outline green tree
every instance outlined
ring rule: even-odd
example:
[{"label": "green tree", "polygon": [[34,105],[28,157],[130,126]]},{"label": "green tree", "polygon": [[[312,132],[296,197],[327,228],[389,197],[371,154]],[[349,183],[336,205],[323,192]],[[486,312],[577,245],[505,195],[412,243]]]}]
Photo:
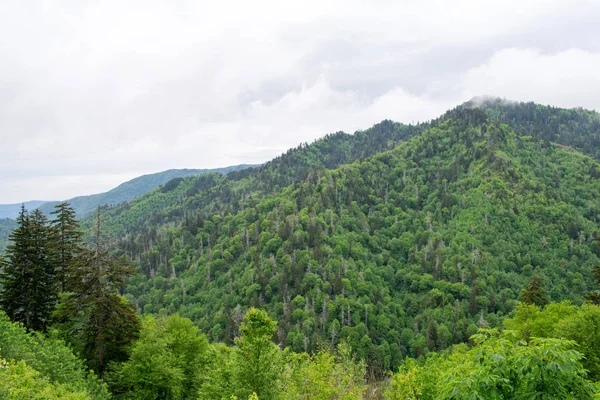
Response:
[{"label": "green tree", "polygon": [[582,361],[583,366],[589,371],[590,377],[596,380],[600,379],[600,306],[593,304],[584,304],[579,307],[566,302],[561,303],[551,303],[542,310],[534,305],[520,304],[515,310],[511,318],[505,320],[504,324],[506,328],[516,332],[522,338],[527,341],[532,337],[564,338],[575,341],[578,345],[577,350],[583,353],[584,357]]},{"label": "green tree", "polygon": [[[600,305],[600,290],[596,289],[587,294],[587,298],[592,302],[597,305]],[[592,274],[595,281],[596,287],[600,287],[600,265],[599,265],[592,267]]]},{"label": "green tree", "polygon": [[200,399],[213,399],[218,400],[230,398],[232,394],[240,391],[234,380],[234,372],[236,368],[234,357],[234,349],[221,343],[210,346],[209,351],[210,356],[209,361],[209,366],[206,375],[202,380],[199,396]]},{"label": "green tree", "polygon": [[51,213],[55,217],[51,221],[53,240],[53,249],[56,260],[56,269],[57,277],[63,291],[67,290],[66,285],[74,257],[80,249],[82,233],[79,229],[78,221],[75,218],[75,212],[71,206],[66,201],[56,205]]},{"label": "green tree", "polygon": [[45,330],[49,323],[57,300],[58,288],[56,280],[55,267],[51,255],[51,239],[46,217],[37,209],[29,216],[23,205],[17,221],[18,226],[10,236],[12,243],[8,248],[4,265],[0,272],[1,289],[0,296],[0,304],[12,320],[22,322],[27,328],[37,330]]},{"label": "green tree", "polygon": [[323,349],[312,355],[306,353],[296,354],[290,354],[286,364],[283,394],[283,399],[298,400],[345,400],[362,399],[367,387],[365,383],[366,365],[362,362],[357,362],[351,355],[350,347],[343,343],[338,346],[337,355]]},{"label": "green tree", "polygon": [[209,345],[204,335],[193,325],[189,319],[175,316],[155,318],[148,316],[143,319],[140,337],[131,347],[129,360],[119,365],[114,371],[110,372],[107,378],[117,393],[123,393],[128,399],[188,399],[196,397],[207,366]]},{"label": "green tree", "polygon": [[138,317],[132,307],[118,292],[124,287],[124,278],[133,273],[128,260],[114,256],[102,248],[101,242],[100,211],[98,212],[96,242],[94,249],[81,249],[73,261],[72,269],[67,286],[71,291],[62,294],[61,303],[56,313],[58,317],[67,319],[68,336],[76,347],[85,355],[89,365],[102,376],[106,365],[109,361],[121,361],[127,358],[126,347],[137,338],[140,324]]},{"label": "green tree", "polygon": [[[11,322],[7,315],[0,311],[0,349],[3,357],[10,363],[15,364],[24,363],[43,379],[54,384],[63,386],[76,391],[85,391],[93,400],[104,400],[110,397],[106,384],[98,379],[96,375],[86,370],[84,362],[76,356],[63,340],[56,338],[52,330],[47,335],[40,332],[32,331],[27,332],[26,328],[20,323]],[[0,393],[0,398],[6,398]],[[34,396],[24,398],[38,398]]]},{"label": "green tree", "polygon": [[543,285],[543,277],[536,275],[531,277],[528,288],[522,291],[523,301],[528,304],[533,304],[542,307],[548,304],[548,296],[546,291]]},{"label": "green tree", "polygon": [[277,398],[281,388],[282,368],[281,351],[271,340],[276,330],[276,322],[269,318],[265,310],[250,308],[246,314],[240,327],[241,336],[235,340],[237,347],[234,358],[235,362],[234,379],[237,396],[244,398],[250,396],[254,391],[260,399],[268,400]]},{"label": "green tree", "polygon": [[512,400],[528,398],[549,399],[555,398],[576,400],[593,399],[596,391],[595,384],[586,378],[586,371],[581,363],[584,354],[574,350],[575,342],[561,339],[533,338],[527,343],[510,333],[499,335],[496,330],[484,331],[471,337],[477,346],[469,350],[463,346],[450,353],[428,359],[422,366],[410,361],[392,379],[388,395],[391,400],[408,398],[453,400],[464,399],[503,399]]},{"label": "green tree", "polygon": [[24,361],[16,362],[8,362],[0,357],[0,398],[7,400],[40,399],[49,400],[88,400],[91,398],[83,391],[73,390],[61,384],[56,384],[43,377],[40,373],[29,366]]}]

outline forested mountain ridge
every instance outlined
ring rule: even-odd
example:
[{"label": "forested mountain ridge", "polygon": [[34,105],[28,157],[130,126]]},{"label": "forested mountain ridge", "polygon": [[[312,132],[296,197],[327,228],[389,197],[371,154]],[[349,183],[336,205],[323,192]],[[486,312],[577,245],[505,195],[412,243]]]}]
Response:
[{"label": "forested mountain ridge", "polygon": [[562,144],[578,150],[600,160],[600,113],[582,108],[567,109],[542,105],[531,102],[516,102],[495,98],[475,98],[460,106],[456,109],[471,108],[481,108],[491,119],[508,125],[518,134],[538,137],[543,140]]},{"label": "forested mountain ridge", "polygon": [[[369,129],[351,134],[340,132],[328,135],[310,144],[305,143],[258,167],[233,172],[226,175],[208,174],[183,180],[173,180],[142,197],[128,204],[106,210],[106,228],[117,237],[152,229],[161,224],[173,222],[189,214],[194,214],[201,210],[205,213],[216,212],[233,213],[249,204],[254,203],[266,195],[278,192],[292,183],[302,180],[312,171],[323,168],[330,169],[359,160],[392,148],[400,142],[421,132],[429,124],[407,125],[385,120]],[[83,223],[89,225],[94,222],[90,219]]]},{"label": "forested mountain ridge", "polygon": [[[195,182],[188,188],[177,196],[184,198],[197,197],[192,204],[175,201],[171,198],[162,198],[159,203],[157,194],[151,194],[153,207],[142,210],[139,205],[135,205],[135,212],[130,213],[140,217],[133,221],[120,220],[111,227],[118,236],[138,231],[143,226],[151,226],[168,220],[155,221],[154,209],[166,207],[174,208],[168,218],[173,221],[182,216],[186,207],[216,209],[224,206],[227,212],[235,212],[246,197],[254,195],[262,196],[269,193],[274,193],[292,183],[302,179],[311,171],[320,168],[332,169],[392,148],[404,140],[418,134],[428,127],[442,122],[461,110],[475,108],[483,109],[491,120],[507,124],[520,136],[528,135],[574,148],[596,158],[600,157],[600,116],[597,112],[581,109],[565,109],[531,103],[512,102],[495,98],[475,98],[431,121],[415,125],[405,125],[387,120],[352,135],[341,132],[330,134],[309,145],[305,143],[258,167],[230,173],[225,181],[218,177],[192,178]],[[181,181],[177,180],[161,191],[171,191]]]},{"label": "forested mountain ridge", "polygon": [[[98,206],[115,205],[129,201],[150,191],[174,179],[181,179],[209,173],[226,174],[231,172],[253,167],[253,165],[248,165],[244,164],[221,168],[209,169],[173,169],[151,174],[143,175],[123,183],[116,187],[106,192],[92,195],[80,196],[66,200],[74,209],[79,217],[83,217],[92,211],[96,210]],[[54,206],[60,203],[58,200],[51,202],[47,202],[35,207],[26,207],[29,209],[38,208],[47,215],[53,210]]]},{"label": "forested mountain ridge", "polygon": [[[597,224],[600,168],[594,159],[533,136],[521,136],[478,109],[461,109],[416,129],[397,147],[330,171],[319,164],[290,186],[266,164],[260,180],[250,172],[238,179],[209,175],[164,186],[127,205],[106,209],[103,215],[115,235],[117,248],[138,263],[138,275],[130,280],[126,295],[143,313],[181,313],[195,321],[212,340],[232,342],[244,310],[252,305],[267,309],[279,323],[277,341],[296,350],[314,350],[321,344],[347,340],[361,358],[367,359],[373,372],[380,373],[398,365],[407,354],[415,356],[466,340],[480,326],[497,326],[514,305],[533,273],[545,277],[551,299],[581,301],[589,290],[591,267],[599,262],[598,250],[590,241]],[[275,182],[272,191],[252,189],[251,183]],[[298,150],[313,155],[312,145]],[[298,159],[310,166],[311,160]]]}]

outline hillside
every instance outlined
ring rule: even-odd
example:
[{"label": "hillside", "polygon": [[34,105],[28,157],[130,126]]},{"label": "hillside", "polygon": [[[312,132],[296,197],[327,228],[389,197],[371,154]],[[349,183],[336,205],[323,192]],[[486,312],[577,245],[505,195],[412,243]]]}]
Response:
[{"label": "hillside", "polygon": [[[85,196],[81,196],[66,200],[74,209],[79,217],[83,217],[90,212],[96,210],[98,206],[110,205],[114,205],[130,201],[135,198],[144,194],[174,179],[190,177],[211,173],[225,174],[253,167],[252,165],[238,165],[221,168],[211,169],[174,169],[152,174],[144,175],[123,183],[115,188],[103,193]],[[38,208],[46,214],[49,214],[59,202],[55,201],[53,202],[46,202],[30,209]]]},{"label": "hillside", "polygon": [[12,204],[0,204],[0,219],[10,218],[15,219],[18,215],[22,205],[24,205],[26,209],[30,210],[35,209],[48,201],[29,201],[24,203]]},{"label": "hillside", "polygon": [[[107,210],[105,226],[113,236],[120,237],[153,229],[164,223],[173,223],[189,214],[194,216],[200,211],[204,213],[235,213],[248,204],[253,204],[265,196],[279,191],[293,183],[306,178],[310,172],[319,169],[332,169],[357,160],[361,160],[378,153],[392,148],[398,143],[419,133],[429,125],[423,124],[414,126],[384,121],[369,129],[351,134],[340,132],[328,135],[310,144],[305,143],[260,166],[230,173],[225,176],[214,174],[208,174],[183,180],[171,182],[127,204]],[[93,222],[93,217],[82,223],[89,228]]]},{"label": "hillside", "polygon": [[117,240],[117,247],[138,264],[138,275],[130,281],[126,294],[143,313],[180,313],[194,320],[215,341],[233,342],[243,310],[252,305],[267,309],[279,322],[277,341],[296,350],[314,350],[321,344],[347,340],[377,374],[398,365],[406,355],[416,356],[466,340],[480,326],[496,326],[515,305],[532,274],[544,276],[551,299],[581,302],[590,287],[591,267],[600,262],[598,249],[591,243],[600,211],[600,165],[590,157],[558,144],[517,132],[481,110],[462,107],[430,123],[415,128],[387,122],[355,135],[336,134],[292,151],[258,169],[221,176],[212,174],[166,185],[126,205],[104,210],[105,225]]},{"label": "hillside", "polygon": [[11,232],[16,227],[16,223],[13,219],[4,218],[0,220],[0,253],[2,253],[5,249],[8,244],[8,240]]},{"label": "hillside", "polygon": [[558,143],[575,149],[600,160],[600,113],[580,108],[568,109],[542,105],[531,102],[516,102],[503,100],[495,98],[476,98],[457,108],[481,108],[493,120],[509,125],[517,134],[525,136],[534,136],[546,141]]}]

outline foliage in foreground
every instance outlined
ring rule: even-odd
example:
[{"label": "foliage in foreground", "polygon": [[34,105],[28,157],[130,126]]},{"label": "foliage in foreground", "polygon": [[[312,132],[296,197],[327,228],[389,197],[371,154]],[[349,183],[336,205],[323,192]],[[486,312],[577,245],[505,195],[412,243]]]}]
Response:
[{"label": "foliage in foreground", "polygon": [[114,367],[107,377],[113,391],[121,397],[131,399],[146,399],[167,398],[171,399],[186,398],[195,398],[208,366],[209,345],[204,335],[187,319],[176,315],[169,317],[156,318],[149,316],[145,317],[143,321],[139,339],[131,347],[129,360]]},{"label": "foliage in foreground", "polygon": [[129,361],[115,365],[107,377],[116,396],[123,399],[228,399],[233,398],[246,399],[256,395],[260,400],[280,399],[345,400],[360,399],[365,389],[365,364],[352,358],[350,348],[342,345],[335,354],[324,350],[312,355],[292,353],[280,350],[272,341],[276,325],[263,310],[250,309],[244,318],[236,346],[209,345],[204,335],[187,319],[176,315],[168,317],[148,317],[144,319],[140,339],[133,345]]},{"label": "foliage in foreground", "polygon": [[600,306],[591,304],[585,304],[581,306],[576,306],[568,302],[552,303],[542,309],[534,305],[520,304],[516,309],[512,317],[504,321],[505,327],[517,333],[521,339],[528,341],[533,337],[569,339],[577,343],[577,350],[583,353],[585,357],[582,361],[583,366],[588,370],[591,378],[596,381],[600,380]]},{"label": "foliage in foreground", "polygon": [[46,398],[50,399],[59,398],[85,398],[100,400],[110,398],[107,386],[92,373],[86,371],[84,362],[75,355],[62,340],[46,336],[36,332],[28,333],[21,324],[11,322],[5,313],[0,310],[0,344],[2,364],[0,370],[0,398],[31,399]]},{"label": "foliage in foreground", "polygon": [[70,400],[82,400],[91,398],[84,391],[73,391],[64,385],[57,383],[53,383],[38,372],[29,366],[24,361],[16,362],[8,362],[0,357],[0,398],[8,400],[37,399],[57,400],[61,399]]},{"label": "foliage in foreground", "polygon": [[429,358],[421,364],[409,358],[398,373],[393,376],[387,395],[390,400],[411,399],[461,400],[478,399],[575,399],[579,400],[592,399],[596,390],[595,384],[587,379],[586,371],[580,362],[584,355],[575,349],[575,342],[566,340],[547,338],[532,338],[527,342],[520,339],[512,332],[506,332],[500,336],[496,330],[483,330],[472,338],[476,345],[471,349],[460,346],[447,353]]}]

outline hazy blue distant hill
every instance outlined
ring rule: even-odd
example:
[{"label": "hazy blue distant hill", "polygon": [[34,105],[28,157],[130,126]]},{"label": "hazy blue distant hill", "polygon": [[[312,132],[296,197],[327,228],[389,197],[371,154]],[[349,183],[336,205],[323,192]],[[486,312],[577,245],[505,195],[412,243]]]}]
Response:
[{"label": "hazy blue distant hill", "polygon": [[0,253],[2,253],[8,244],[8,240],[9,236],[12,231],[16,226],[16,222],[11,219],[5,218],[0,220]]},{"label": "hazy blue distant hill", "polygon": [[[152,174],[144,175],[133,179],[124,183],[109,191],[103,193],[85,196],[80,196],[67,200],[75,210],[78,216],[81,217],[96,209],[100,205],[114,205],[129,201],[150,191],[174,179],[179,178],[191,177],[211,173],[227,174],[231,172],[241,170],[252,167],[253,165],[244,164],[221,168],[211,169],[174,169]],[[52,201],[36,205],[40,210],[47,214],[50,213],[58,202]],[[27,207],[32,209],[36,207]]]},{"label": "hazy blue distant hill", "polygon": [[13,204],[0,204],[0,219],[10,218],[12,219],[16,218],[23,203],[25,205],[26,209],[31,210],[37,208],[43,204],[48,202],[46,201],[26,201],[28,202]]}]

